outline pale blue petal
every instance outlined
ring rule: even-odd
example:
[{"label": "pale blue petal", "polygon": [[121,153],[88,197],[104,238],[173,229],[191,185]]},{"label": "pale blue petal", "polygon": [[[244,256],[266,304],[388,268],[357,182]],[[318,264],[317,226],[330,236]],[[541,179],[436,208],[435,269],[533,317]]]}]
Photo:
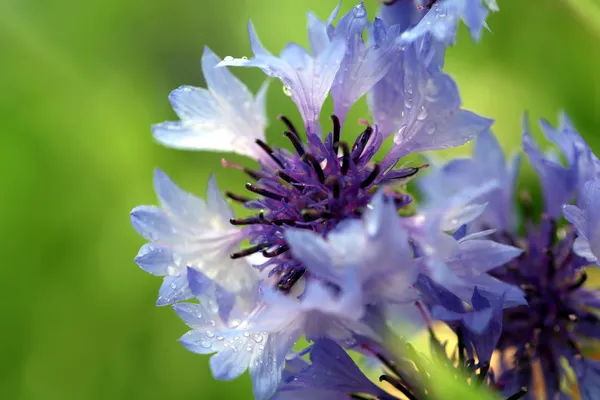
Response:
[{"label": "pale blue petal", "polygon": [[456,264],[456,270],[459,270],[466,275],[477,275],[488,271],[499,266],[503,265],[523,253],[522,249],[488,240],[469,240],[459,243],[459,253],[451,259],[447,260],[448,263]]},{"label": "pale blue petal", "polygon": [[170,219],[160,208],[153,206],[138,206],[131,211],[130,216],[132,225],[137,232],[146,239],[150,241],[157,241],[159,240],[169,242],[177,239],[177,230],[173,225]]},{"label": "pale blue petal", "polygon": [[327,31],[326,24],[319,19],[315,14],[309,11],[307,14],[308,24],[308,30],[309,42],[311,50],[313,55],[317,55],[321,53],[326,48],[330,41]]},{"label": "pale blue petal", "polygon": [[164,210],[185,222],[192,221],[198,221],[207,217],[205,201],[183,190],[179,187],[161,170],[157,168],[154,173],[153,182],[155,191],[158,197],[159,202]]},{"label": "pale blue petal", "polygon": [[[281,344],[276,341],[277,335],[270,335],[262,346],[264,346],[264,350],[260,351],[255,357],[250,365],[250,374],[253,385],[253,392],[255,400],[269,400],[276,390],[281,380],[284,365],[284,361],[277,358],[277,347]],[[285,343],[283,347],[289,347]]]},{"label": "pale blue petal", "polygon": [[151,243],[147,243],[141,247],[135,259],[136,264],[146,271],[154,275],[161,276],[167,275],[168,271],[168,267],[174,265],[173,256],[171,249]]},{"label": "pale blue petal", "polygon": [[208,209],[214,214],[218,215],[223,221],[227,221],[235,216],[233,211],[221,193],[222,193],[218,187],[216,181],[214,174],[211,174],[208,185],[207,194],[207,199]]},{"label": "pale blue petal", "polygon": [[233,151],[259,159],[266,157],[255,143],[255,139],[264,139],[264,130],[266,123],[264,112],[264,94],[255,100],[246,87],[225,68],[214,68],[221,61],[210,49],[206,48],[201,61],[208,88],[204,89],[187,86],[183,86],[173,91],[169,97],[174,109],[181,120],[180,122],[167,122],[154,125],[152,129],[155,137],[159,142],[172,147],[186,149],[223,151]]},{"label": "pale blue petal", "polygon": [[533,166],[541,180],[546,213],[551,217],[557,217],[561,211],[563,204],[568,203],[569,199],[572,197],[577,185],[577,170],[573,168],[565,169],[559,164],[547,158],[541,151],[535,142],[529,130],[527,116],[525,115],[523,119],[523,126],[524,132],[522,138],[522,142],[523,148]]},{"label": "pale blue petal", "polygon": [[[261,68],[266,75],[280,79],[289,90],[292,99],[296,104],[303,118],[309,134],[319,134],[318,119],[322,106],[330,89],[345,52],[345,46],[342,40],[333,40],[324,50],[313,59],[307,60],[307,53],[303,52],[300,59],[290,59],[293,47],[287,48],[286,59],[274,56],[264,49],[257,36],[251,21],[248,28],[254,56],[251,60],[241,59],[226,59],[218,65],[225,65]],[[305,68],[297,69],[297,65],[301,65]],[[294,65],[290,64],[291,60]]]},{"label": "pale blue petal", "polygon": [[186,275],[182,275],[178,276],[166,276],[159,290],[159,295],[156,304],[158,306],[164,306],[173,304],[180,301],[187,300],[193,297],[193,295],[190,289]]}]

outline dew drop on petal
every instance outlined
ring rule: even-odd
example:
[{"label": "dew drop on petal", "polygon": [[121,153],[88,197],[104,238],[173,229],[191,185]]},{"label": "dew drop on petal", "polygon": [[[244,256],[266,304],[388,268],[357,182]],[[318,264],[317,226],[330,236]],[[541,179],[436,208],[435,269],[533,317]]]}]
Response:
[{"label": "dew drop on petal", "polygon": [[291,97],[292,93],[291,88],[289,86],[285,85],[283,87],[283,92],[286,96]]},{"label": "dew drop on petal", "polygon": [[422,121],[426,119],[428,115],[428,113],[427,109],[423,106],[421,106],[417,115],[417,119],[420,121]]},{"label": "dew drop on petal", "polygon": [[231,56],[225,56],[223,60],[227,62],[233,61],[235,59]]}]

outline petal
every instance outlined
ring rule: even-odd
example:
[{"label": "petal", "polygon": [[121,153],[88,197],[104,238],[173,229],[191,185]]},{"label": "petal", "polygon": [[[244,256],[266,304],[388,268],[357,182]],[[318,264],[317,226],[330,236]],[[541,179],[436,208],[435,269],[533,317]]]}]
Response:
[{"label": "petal", "polygon": [[345,351],[333,341],[325,339],[321,339],[316,341],[310,350],[311,366],[302,371],[295,376],[295,382],[299,383],[311,388],[329,390],[333,392],[350,393],[362,393],[385,397],[385,393],[368,379],[364,375]]},{"label": "petal", "polygon": [[235,347],[237,348],[224,348],[210,358],[209,362],[212,373],[215,379],[222,380],[234,380],[244,373],[248,368],[252,354],[244,349]]},{"label": "petal", "polygon": [[410,153],[453,147],[466,143],[490,127],[493,121],[460,109],[461,102],[455,82],[447,75],[440,71],[439,58],[440,51],[439,45],[429,40],[424,40],[404,48],[402,65],[397,65],[389,71],[388,78],[384,78],[372,89],[370,105],[375,121],[385,136],[394,133],[394,146],[381,165],[386,169],[400,158]]},{"label": "petal", "polygon": [[[483,28],[487,26],[485,20],[488,14],[488,9],[482,4],[481,0],[441,0],[436,2],[416,26],[404,32],[401,38],[404,43],[410,43],[430,33],[435,39],[448,45],[454,44],[456,36],[459,19],[463,20],[469,29],[473,39],[477,41],[480,39]],[[492,0],[486,0],[486,5],[493,11],[497,11],[497,5]]]},{"label": "petal", "polygon": [[340,271],[332,267],[331,257],[333,255],[328,243],[318,234],[306,230],[298,229],[285,229],[285,237],[295,258],[302,260],[303,264],[314,274],[322,279],[335,283],[341,283],[341,275]]},{"label": "petal", "polygon": [[399,56],[400,48],[391,38],[382,42],[377,46],[366,46],[362,38],[363,32],[368,23],[367,14],[362,1],[341,18],[335,30],[335,38],[343,38],[346,42],[346,52],[331,88],[334,105],[334,112],[343,123],[351,106],[377,83],[388,71]]},{"label": "petal", "polygon": [[219,58],[206,47],[202,59],[202,64],[208,88],[204,89],[187,86],[183,86],[173,91],[169,97],[174,109],[182,122],[167,122],[152,126],[155,139],[168,146],[185,149],[224,151],[233,151],[256,158],[266,157],[254,142],[257,139],[264,139],[264,130],[266,123],[264,112],[264,95],[259,96],[256,101],[245,86],[226,69],[214,67],[219,63]]},{"label": "petal", "polygon": [[218,217],[219,221],[226,222],[224,228],[228,229],[230,227],[229,220],[234,217],[233,211],[222,195],[217,185],[216,180],[214,174],[211,174],[208,185],[207,196],[207,200],[208,208],[212,214]]},{"label": "petal", "polygon": [[559,164],[545,157],[533,139],[528,126],[527,116],[525,115],[523,119],[523,124],[524,132],[522,138],[522,142],[523,148],[535,170],[539,176],[542,183],[542,187],[546,213],[551,217],[557,217],[560,212],[563,205],[572,197],[577,184],[577,170],[572,168],[566,169]]},{"label": "petal", "polygon": [[320,54],[326,48],[330,41],[325,23],[320,20],[315,14],[309,11],[307,14],[308,24],[308,32],[310,47],[313,54],[316,55]]},{"label": "petal", "polygon": [[159,241],[157,240],[171,242],[177,239],[177,230],[173,225],[169,218],[160,208],[152,206],[138,206],[131,211],[130,216],[132,225],[137,232],[146,239],[150,241]]},{"label": "petal", "polygon": [[207,216],[206,205],[204,201],[183,190],[179,187],[159,168],[155,169],[153,181],[155,191],[162,208],[169,213],[186,222],[192,220],[200,221]]},{"label": "petal", "polygon": [[277,358],[277,335],[264,335],[264,339],[261,336],[261,342],[264,340],[263,349],[256,353],[253,358],[250,368],[250,375],[252,379],[254,398],[258,400],[269,400],[276,390],[281,380],[284,365],[284,361]]},{"label": "petal", "polygon": [[[196,330],[206,330],[215,331],[213,330],[223,328],[214,312],[204,306],[203,304],[182,302],[184,303],[173,304],[173,309],[180,318],[190,327]],[[211,338],[215,335],[208,334]]]},{"label": "petal", "polygon": [[459,243],[459,253],[447,261],[453,268],[459,276],[468,276],[481,274],[499,266],[503,265],[521,254],[524,250],[511,246],[502,244],[489,240],[469,240]]},{"label": "petal", "polygon": [[[335,77],[345,52],[345,44],[339,40],[334,40],[314,59],[307,60],[305,52],[301,54],[296,51],[298,47],[288,47],[288,51],[280,58],[274,56],[264,49],[257,36],[251,21],[248,27],[254,58],[249,60],[241,59],[224,60],[219,65],[243,66],[248,67],[259,67],[269,76],[278,78],[289,90],[292,99],[296,104],[304,120],[308,134],[319,134],[318,119],[323,104]],[[300,69],[294,67],[300,65],[304,67]],[[292,52],[296,54],[295,58]]]},{"label": "petal", "polygon": [[158,306],[164,306],[173,304],[180,301],[187,300],[193,297],[193,295],[189,287],[187,277],[186,275],[181,275],[179,276],[166,276],[159,290],[159,295],[156,304]]},{"label": "petal", "polygon": [[135,259],[136,264],[146,271],[154,275],[161,276],[167,275],[169,267],[174,265],[173,254],[171,249],[151,243],[147,243],[141,247]]},{"label": "petal", "polygon": [[191,291],[193,295],[197,297],[206,293],[214,287],[214,281],[209,278],[202,272],[190,267],[187,267],[187,273],[188,283]]}]

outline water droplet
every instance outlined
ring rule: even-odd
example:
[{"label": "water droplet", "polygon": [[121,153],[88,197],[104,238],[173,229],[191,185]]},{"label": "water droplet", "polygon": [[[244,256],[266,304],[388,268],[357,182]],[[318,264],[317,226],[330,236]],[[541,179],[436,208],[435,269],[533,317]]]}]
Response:
[{"label": "water droplet", "polygon": [[410,109],[412,108],[412,97],[408,96],[410,97],[405,98],[404,102],[405,108]]},{"label": "water droplet", "polygon": [[426,126],[425,130],[428,135],[432,135],[436,132],[436,128],[435,124],[431,124],[427,126]]},{"label": "water droplet", "polygon": [[410,83],[408,83],[406,87],[406,92],[410,94],[414,93],[413,92],[412,84]]},{"label": "water droplet", "polygon": [[211,342],[207,341],[201,341],[201,343],[200,343],[202,347],[207,349],[211,347]]},{"label": "water droplet", "polygon": [[247,332],[244,332],[243,335],[246,339],[247,338],[251,335]]},{"label": "water droplet", "polygon": [[220,341],[223,341],[224,339],[224,337],[222,336],[217,336],[217,338],[216,339]]},{"label": "water droplet", "polygon": [[365,17],[367,13],[365,8],[363,4],[361,3],[360,3],[353,8],[353,13],[356,18],[361,18]]},{"label": "water droplet", "polygon": [[262,335],[258,334],[256,334],[253,336],[253,340],[257,343],[260,343],[263,339]]},{"label": "water droplet", "polygon": [[291,88],[289,86],[285,85],[283,87],[283,91],[286,96],[291,97],[292,93]]},{"label": "water droplet", "polygon": [[246,351],[251,352],[253,351],[253,346],[251,345],[247,345],[246,347]]},{"label": "water droplet", "polygon": [[244,60],[248,60],[248,57],[244,56],[242,56],[241,59]]},{"label": "water droplet", "polygon": [[177,289],[177,284],[174,282],[173,281],[170,285],[170,286],[173,290]]},{"label": "water droplet", "polygon": [[427,109],[423,106],[421,106],[417,115],[417,119],[421,121],[422,121],[427,118],[428,114],[428,113]]},{"label": "water droplet", "polygon": [[225,57],[224,57],[223,61],[229,62],[234,60],[235,59],[231,56],[227,56]]},{"label": "water droplet", "polygon": [[209,324],[214,327],[216,326],[216,322],[213,320],[211,320],[210,319]]},{"label": "water droplet", "polygon": [[206,336],[210,338],[213,338],[215,335],[216,334],[212,331],[208,330],[206,332]]}]

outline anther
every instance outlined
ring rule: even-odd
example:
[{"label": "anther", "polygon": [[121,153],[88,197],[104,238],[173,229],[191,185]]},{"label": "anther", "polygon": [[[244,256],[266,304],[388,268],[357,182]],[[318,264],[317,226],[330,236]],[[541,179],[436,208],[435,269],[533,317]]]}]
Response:
[{"label": "anther", "polygon": [[325,179],[325,175],[321,167],[318,162],[314,156],[308,153],[307,153],[302,156],[302,160],[309,163],[312,167],[314,171],[315,171],[320,182],[320,183],[324,183]]},{"label": "anther", "polygon": [[288,128],[288,130],[292,132],[298,136],[298,133],[295,127],[291,121],[285,116],[284,115],[280,115],[276,118],[284,122],[285,124]]},{"label": "anther", "polygon": [[339,142],[341,137],[341,128],[339,119],[336,115],[332,115],[331,117],[333,125],[333,138],[332,136],[333,152],[336,156],[338,151],[339,146]]},{"label": "anther", "polygon": [[246,225],[259,224],[263,222],[258,218],[256,217],[250,217],[248,218],[232,218],[228,221],[233,225],[237,225],[236,226],[242,225]]},{"label": "anther", "polygon": [[261,244],[255,245],[237,252],[230,254],[230,258],[232,259],[236,259],[244,257],[258,252],[264,249],[265,248],[271,246],[268,244],[263,244],[265,243]]},{"label": "anther", "polygon": [[341,147],[342,149],[343,154],[342,158],[341,173],[344,175],[346,175],[349,169],[350,165],[350,154],[349,149],[347,143],[343,142],[338,142],[338,147]]},{"label": "anther", "polygon": [[292,269],[281,278],[277,285],[278,289],[285,292],[289,292],[292,288],[295,283],[304,275],[305,271],[304,269]]},{"label": "anther", "polygon": [[281,201],[285,199],[285,196],[274,193],[258,187],[250,183],[246,183],[245,188],[250,191],[257,194],[276,200]]},{"label": "anther", "polygon": [[291,131],[285,131],[284,134],[290,141],[294,147],[299,156],[303,156],[305,154],[305,150],[297,134]]},{"label": "anther", "polygon": [[225,193],[226,197],[230,198],[230,199],[241,203],[245,203],[251,200],[251,199],[238,195],[229,191],[226,191]]},{"label": "anther", "polygon": [[284,253],[289,250],[289,246],[283,245],[271,251],[265,250],[262,251],[262,255],[267,258],[272,258]]},{"label": "anther", "polygon": [[309,222],[314,221],[321,218],[328,219],[333,217],[333,214],[331,212],[324,210],[310,209],[306,209],[301,211],[304,221]]},{"label": "anther", "polygon": [[580,275],[574,283],[567,287],[567,291],[574,291],[582,287],[583,285],[586,281],[588,277],[586,272],[585,271],[580,274]]},{"label": "anther", "polygon": [[256,144],[262,148],[281,168],[285,168],[283,164],[275,155],[272,148],[270,146],[260,139],[255,139]]},{"label": "anther", "polygon": [[377,177],[380,171],[380,166],[379,164],[375,164],[370,174],[361,182],[360,187],[361,188],[363,189],[367,187],[373,183]]},{"label": "anther", "polygon": [[280,170],[276,170],[276,175],[288,183],[299,189],[297,186],[298,186],[302,187],[303,185],[295,179],[286,173]]},{"label": "anther", "polygon": [[516,400],[520,399],[526,395],[527,393],[528,392],[526,387],[522,387],[521,390],[512,395],[505,400]]}]

